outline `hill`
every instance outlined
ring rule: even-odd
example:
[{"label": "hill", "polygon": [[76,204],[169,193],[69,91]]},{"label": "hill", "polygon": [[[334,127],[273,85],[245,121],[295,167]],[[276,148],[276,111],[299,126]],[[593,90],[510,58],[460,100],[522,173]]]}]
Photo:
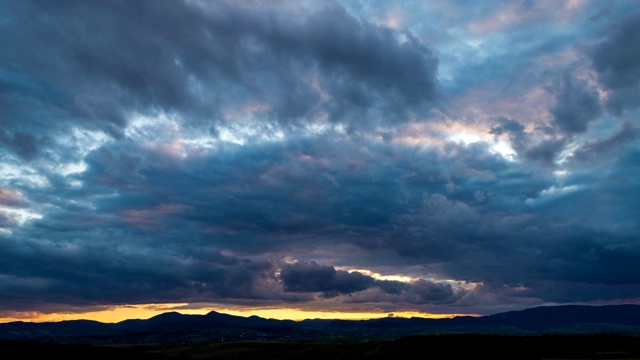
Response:
[{"label": "hill", "polygon": [[311,320],[297,321],[234,316],[213,311],[205,315],[185,315],[175,312],[164,313],[146,320],[135,319],[114,323],[105,323],[83,320],[41,323],[15,322],[0,324],[0,340],[29,341],[86,344],[196,344],[222,342],[251,341],[325,342],[364,339],[395,339],[421,335],[465,334],[470,335],[515,335],[526,336],[549,335],[583,335],[614,334],[632,336],[640,335],[640,305],[621,305],[599,306],[567,305],[563,306],[546,306],[479,317],[457,317],[449,319],[408,318],[389,318],[366,320]]}]

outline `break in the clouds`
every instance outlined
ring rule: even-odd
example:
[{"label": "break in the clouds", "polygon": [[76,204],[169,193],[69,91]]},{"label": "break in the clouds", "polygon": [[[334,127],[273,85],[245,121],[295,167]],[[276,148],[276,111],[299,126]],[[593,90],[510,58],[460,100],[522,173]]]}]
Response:
[{"label": "break in the clouds", "polygon": [[386,2],[330,1],[122,1],[17,1],[0,4],[0,125],[0,313],[78,311],[126,304],[179,303],[282,307],[308,310],[455,313],[484,314],[542,304],[640,302],[640,251],[640,141],[640,56],[637,39],[640,5],[633,1],[537,1],[477,3],[464,1]]}]

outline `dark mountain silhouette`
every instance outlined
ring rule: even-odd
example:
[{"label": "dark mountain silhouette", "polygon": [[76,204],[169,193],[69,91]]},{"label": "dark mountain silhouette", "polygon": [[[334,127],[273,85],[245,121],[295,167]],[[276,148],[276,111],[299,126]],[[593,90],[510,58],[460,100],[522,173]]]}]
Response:
[{"label": "dark mountain silhouette", "polygon": [[35,323],[31,322],[13,322],[0,324],[0,338],[12,338],[18,336],[23,336],[27,337],[50,334],[56,335],[77,336],[83,336],[87,334],[104,334],[111,333],[112,325],[90,320],[72,320],[70,321]]},{"label": "dark mountain silhouette", "polygon": [[106,323],[84,320],[39,323],[15,322],[0,324],[0,340],[26,340],[83,343],[192,343],[218,341],[259,340],[304,340],[341,337],[396,338],[419,335],[458,334],[527,335],[556,334],[605,334],[640,335],[640,305],[585,306],[581,305],[561,306],[546,306],[479,317],[462,316],[449,319],[405,318],[387,318],[367,320],[328,320],[312,319],[300,321],[267,319],[255,316],[243,317],[224,314],[213,311],[205,315],[185,315],[175,312],[168,312],[145,320],[133,319],[115,323]]},{"label": "dark mountain silhouette", "polygon": [[640,327],[640,305],[591,306],[562,305],[564,306],[558,306],[538,307],[517,311],[501,313],[479,318],[477,322],[489,325],[501,325],[514,327],[527,330],[542,331],[555,328],[561,328],[583,324],[608,324],[635,327]]}]

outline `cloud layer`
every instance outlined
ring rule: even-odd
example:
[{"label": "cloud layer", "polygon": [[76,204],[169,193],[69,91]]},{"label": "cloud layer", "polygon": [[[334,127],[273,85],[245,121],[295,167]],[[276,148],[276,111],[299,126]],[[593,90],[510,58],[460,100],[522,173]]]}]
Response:
[{"label": "cloud layer", "polygon": [[0,52],[0,234],[0,312],[45,312],[144,303],[212,303],[348,311],[412,311],[484,314],[542,304],[636,302],[640,301],[639,240],[640,112],[640,56],[637,41],[640,7],[634,1],[557,3],[547,1],[495,2],[485,6],[461,1],[384,3],[278,1],[268,6],[250,1],[69,1],[52,3],[35,1],[0,5],[0,38],[6,46]]}]

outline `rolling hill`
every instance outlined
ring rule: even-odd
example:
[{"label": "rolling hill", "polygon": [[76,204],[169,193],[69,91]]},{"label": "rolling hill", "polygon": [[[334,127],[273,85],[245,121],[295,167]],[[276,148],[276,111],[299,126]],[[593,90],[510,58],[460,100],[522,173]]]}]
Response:
[{"label": "rolling hill", "polygon": [[255,316],[243,317],[224,314],[213,311],[205,315],[186,315],[175,312],[168,312],[145,320],[133,319],[115,323],[107,323],[85,320],[37,323],[29,322],[13,322],[0,324],[0,340],[17,340],[54,341],[67,343],[118,344],[225,342],[247,340],[268,340],[307,341],[337,338],[375,338],[386,339],[422,335],[460,334],[523,335],[563,334],[605,334],[640,335],[640,305],[621,305],[599,306],[567,305],[563,306],[546,306],[479,317],[464,316],[447,319],[407,318],[387,318],[367,320],[326,320],[312,319],[300,321],[267,319]]}]

